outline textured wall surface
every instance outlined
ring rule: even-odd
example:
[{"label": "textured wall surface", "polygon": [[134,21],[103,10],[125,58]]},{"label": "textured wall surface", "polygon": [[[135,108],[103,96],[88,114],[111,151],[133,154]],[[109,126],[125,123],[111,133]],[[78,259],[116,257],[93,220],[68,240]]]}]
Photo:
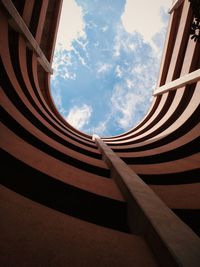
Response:
[{"label": "textured wall surface", "polygon": [[[51,99],[49,85],[50,74],[43,64],[51,64],[62,0],[5,1],[1,0],[0,5],[0,82],[1,116],[0,131],[1,153],[1,189],[0,193],[1,221],[1,266],[150,266],[167,265],[155,257],[150,243],[141,235],[131,233],[127,217],[127,201],[115,181],[111,176],[111,171],[92,137],[78,131],[68,124],[56,110]],[[200,79],[179,88],[154,95],[152,105],[147,115],[134,129],[119,136],[102,139],[156,194],[167,206],[199,236],[200,233]],[[189,2],[185,0],[178,8],[172,11],[159,75],[157,87],[165,85],[200,68],[200,44],[190,39],[190,26],[193,19],[193,15]],[[36,43],[41,49],[43,56],[39,56],[22,31],[20,19],[25,23],[28,34],[30,33]]]}]

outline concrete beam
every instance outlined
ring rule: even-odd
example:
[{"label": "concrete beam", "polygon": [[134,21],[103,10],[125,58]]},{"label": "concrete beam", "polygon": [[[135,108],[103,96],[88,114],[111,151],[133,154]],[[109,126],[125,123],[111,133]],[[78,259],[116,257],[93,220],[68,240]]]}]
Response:
[{"label": "concrete beam", "polygon": [[1,0],[1,2],[11,17],[10,24],[13,28],[23,35],[27,42],[27,46],[31,49],[37,54],[39,62],[46,72],[51,73],[52,75],[53,71],[49,62],[42,51],[39,45],[33,36],[22,18],[15,7],[11,0]]},{"label": "concrete beam", "polygon": [[199,266],[200,258],[200,240],[196,234],[172,212],[150,188],[150,187],[143,182],[138,175],[133,172],[100,138],[95,137],[95,141],[103,156],[103,158],[111,170],[111,177],[115,180],[125,199],[127,201],[128,209],[127,213],[129,226],[132,232],[138,234],[142,234],[152,248],[154,253],[162,266],[182,266],[186,267],[191,266],[195,267]]},{"label": "concrete beam", "polygon": [[173,1],[173,3],[171,7],[168,12],[169,14],[173,14],[171,13],[180,6],[184,0],[177,0]]},{"label": "concrete beam", "polygon": [[156,88],[153,94],[153,96],[161,95],[162,94],[168,92],[168,91],[177,89],[185,86],[196,82],[200,80],[200,69],[197,70],[192,72],[179,78],[164,85],[160,87]]}]

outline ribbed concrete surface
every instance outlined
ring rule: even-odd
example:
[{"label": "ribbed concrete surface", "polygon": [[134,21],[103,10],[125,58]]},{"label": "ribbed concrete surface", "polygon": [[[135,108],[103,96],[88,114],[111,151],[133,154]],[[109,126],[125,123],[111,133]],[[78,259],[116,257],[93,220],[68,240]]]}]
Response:
[{"label": "ribbed concrete surface", "polygon": [[[49,84],[50,76],[40,65],[36,55],[29,47],[26,40],[2,4],[0,8],[0,40],[1,118],[0,131],[1,155],[1,183],[6,187],[1,189],[1,236],[2,266],[156,266],[150,251],[142,237],[124,233],[129,231],[127,220],[127,204],[115,182],[110,177],[110,170],[103,160],[101,154],[91,136],[80,132],[67,123],[57,111],[51,98]],[[121,159],[133,169],[154,191],[165,203],[170,208],[198,234],[200,233],[200,189],[200,82],[194,83],[153,97],[152,105],[147,115],[135,128],[121,135],[103,139]],[[191,40],[189,32],[193,18],[189,2],[186,0],[171,14],[157,87],[164,85],[200,68],[200,45]],[[12,2],[51,65],[61,5],[61,1],[49,0],[17,1]]]}]

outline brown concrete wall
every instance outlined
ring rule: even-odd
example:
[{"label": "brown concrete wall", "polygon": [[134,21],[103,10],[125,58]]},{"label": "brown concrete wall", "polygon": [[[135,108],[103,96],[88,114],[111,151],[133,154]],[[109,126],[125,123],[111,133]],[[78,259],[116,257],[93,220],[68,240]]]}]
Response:
[{"label": "brown concrete wall", "polygon": [[[1,214],[2,248],[2,266],[133,266],[156,266],[155,260],[142,237],[130,234],[127,222],[127,204],[116,184],[110,177],[110,170],[103,160],[101,154],[91,136],[82,133],[72,127],[63,119],[54,106],[50,94],[49,82],[50,76],[40,65],[36,53],[30,49],[25,39],[1,2],[0,9],[0,33],[1,117],[0,131],[1,153],[1,200]],[[200,163],[199,135],[200,129],[200,82],[155,96],[148,113],[139,125],[130,131],[116,137],[104,138],[105,142],[139,175],[175,213],[199,234],[200,221],[199,209],[200,197],[199,189]],[[200,45],[190,39],[189,30],[192,19],[192,12],[187,0],[171,14],[158,82],[158,87],[200,68]],[[46,57],[51,62],[62,1],[47,0],[35,1],[12,1]]]}]

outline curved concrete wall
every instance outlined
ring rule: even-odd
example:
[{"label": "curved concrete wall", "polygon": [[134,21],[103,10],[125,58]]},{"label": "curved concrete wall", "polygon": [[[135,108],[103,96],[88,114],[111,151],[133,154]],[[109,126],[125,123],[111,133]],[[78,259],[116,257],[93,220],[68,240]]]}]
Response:
[{"label": "curved concrete wall", "polygon": [[[30,45],[9,10],[10,1],[1,1],[0,20],[0,39],[1,107],[1,178],[2,240],[2,266],[131,266],[133,262],[137,266],[157,266],[157,262],[143,236],[131,234],[127,220],[127,204],[114,180],[110,178],[110,169],[102,159],[102,156],[91,136],[81,133],[64,121],[54,106],[50,95],[49,84],[50,75],[41,65],[36,52],[30,49]],[[104,142],[139,175],[168,206],[198,234],[200,230],[200,179],[200,138],[200,80],[175,90],[155,94],[150,111],[139,125],[130,131],[119,136],[107,138],[102,138]],[[158,87],[166,84],[200,68],[200,45],[191,40],[189,32],[192,19],[192,12],[188,0],[184,2],[172,12],[158,82]],[[33,1],[13,1],[18,12],[48,61],[51,63],[62,1],[49,0]],[[147,255],[141,258],[141,254]]]}]

